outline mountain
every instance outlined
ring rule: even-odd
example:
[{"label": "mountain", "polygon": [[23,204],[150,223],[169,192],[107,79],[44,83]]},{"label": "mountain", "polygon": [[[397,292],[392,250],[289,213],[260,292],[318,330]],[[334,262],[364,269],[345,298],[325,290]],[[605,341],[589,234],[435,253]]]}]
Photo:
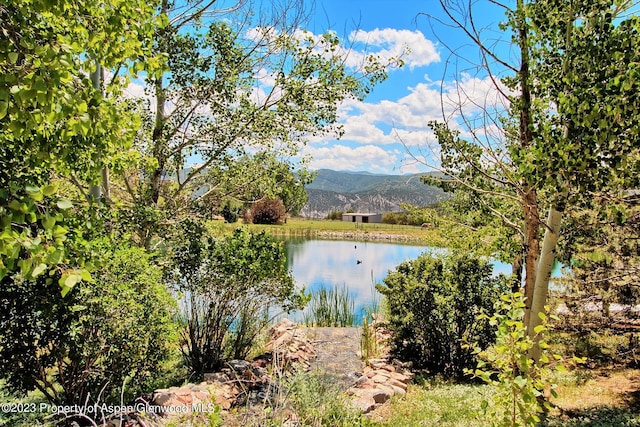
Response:
[{"label": "mountain", "polygon": [[342,172],[325,169],[317,170],[317,177],[312,183],[307,185],[306,189],[309,199],[300,214],[306,217],[323,218],[333,211],[347,211],[383,213],[388,212],[400,211],[403,203],[419,206],[426,206],[442,200],[447,197],[443,191],[435,187],[426,185],[421,182],[421,176],[429,174],[401,175],[384,175],[365,172]]}]

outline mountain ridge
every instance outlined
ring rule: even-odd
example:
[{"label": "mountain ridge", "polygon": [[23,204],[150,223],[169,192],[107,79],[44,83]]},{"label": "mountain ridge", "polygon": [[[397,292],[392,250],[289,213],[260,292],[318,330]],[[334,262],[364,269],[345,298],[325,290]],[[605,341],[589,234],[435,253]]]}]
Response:
[{"label": "mountain ridge", "polygon": [[323,218],[333,211],[345,211],[350,210],[362,212],[375,212],[380,213],[401,211],[401,204],[409,204],[417,206],[427,206],[443,200],[447,198],[446,194],[439,188],[423,184],[420,177],[434,174],[425,173],[409,175],[387,175],[364,172],[358,172],[336,171],[328,169],[319,169],[315,180],[305,187],[309,198],[308,202],[301,210],[301,216],[316,218]]}]

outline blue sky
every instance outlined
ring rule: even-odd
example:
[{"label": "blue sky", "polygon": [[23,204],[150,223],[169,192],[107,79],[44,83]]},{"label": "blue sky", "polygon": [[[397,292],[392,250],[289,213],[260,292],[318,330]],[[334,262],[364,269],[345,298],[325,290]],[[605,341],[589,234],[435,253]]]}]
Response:
[{"label": "blue sky", "polygon": [[[480,118],[479,112],[488,105],[501,107],[504,100],[499,97],[491,81],[474,67],[479,61],[477,48],[472,47],[462,32],[437,22],[438,19],[447,20],[438,0],[303,0],[311,17],[304,29],[316,35],[329,31],[336,32],[351,47],[346,63],[358,64],[365,54],[376,54],[383,59],[400,55],[404,61],[404,67],[389,70],[388,79],[378,85],[364,101],[347,100],[339,106],[339,119],[345,134],[338,140],[331,136],[314,137],[303,147],[300,154],[310,159],[309,168],[314,169],[325,168],[346,171],[364,171],[386,174],[406,174],[432,170],[424,164],[437,165],[438,145],[428,125],[429,121],[447,119],[450,125],[464,133],[467,129],[477,128],[481,136],[492,138],[491,127],[484,123],[472,123]],[[475,4],[476,26],[494,30],[485,33],[489,43],[506,36],[495,29],[504,16],[489,0],[478,0]],[[127,94],[146,98],[142,79],[137,79],[128,87]],[[510,44],[506,42],[501,49],[508,55]],[[267,5],[280,0],[255,0]],[[220,0],[222,4],[235,4],[237,0]],[[463,116],[468,121],[466,126],[459,125]],[[451,56],[450,49],[456,49],[457,57]],[[268,70],[264,70],[265,81],[269,81]]]},{"label": "blue sky", "polygon": [[[492,84],[474,69],[473,64],[477,62],[478,54],[469,44],[460,31],[455,31],[423,15],[430,14],[436,18],[444,18],[439,2],[434,0],[316,0],[309,30],[316,34],[330,29],[354,44],[355,56],[362,49],[385,56],[402,52],[407,46],[410,52],[403,57],[406,65],[400,69],[390,70],[388,79],[377,87],[364,102],[348,101],[342,105],[340,120],[346,132],[339,141],[329,137],[310,141],[302,152],[312,158],[310,165],[312,169],[325,168],[340,170],[396,174],[414,173],[429,170],[423,163],[433,163],[437,155],[437,143],[427,124],[431,120],[441,120],[443,116],[440,91],[443,87],[446,99],[456,100],[463,96],[467,105],[466,113],[473,115],[478,103],[482,104],[487,99],[494,100],[496,96]],[[480,2],[478,25],[496,28],[496,24],[504,18],[498,11],[488,9],[489,2]],[[464,60],[456,60],[449,55],[449,48],[462,48]],[[459,114],[449,105],[445,105],[445,113],[455,124]],[[499,34],[489,32],[487,37],[499,37]]]}]

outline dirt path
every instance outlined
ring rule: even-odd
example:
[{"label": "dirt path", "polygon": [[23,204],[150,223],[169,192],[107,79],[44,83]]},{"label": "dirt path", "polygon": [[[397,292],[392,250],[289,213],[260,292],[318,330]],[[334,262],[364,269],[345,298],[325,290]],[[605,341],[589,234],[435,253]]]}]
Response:
[{"label": "dirt path", "polygon": [[317,353],[317,357],[311,364],[311,368],[317,370],[331,378],[346,389],[361,376],[364,365],[360,357],[360,350],[361,328],[357,327],[340,328],[336,327],[318,327],[306,329],[306,332],[312,342]]}]

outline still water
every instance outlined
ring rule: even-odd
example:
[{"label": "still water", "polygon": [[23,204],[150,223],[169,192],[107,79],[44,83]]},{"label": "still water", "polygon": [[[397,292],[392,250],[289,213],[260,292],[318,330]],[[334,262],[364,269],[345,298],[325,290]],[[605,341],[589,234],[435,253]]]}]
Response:
[{"label": "still water", "polygon": [[[287,239],[285,243],[289,268],[292,272],[297,285],[306,287],[307,291],[313,291],[322,286],[328,287],[345,285],[354,299],[357,314],[375,299],[380,300],[380,295],[375,289],[375,283],[382,283],[388,272],[404,261],[416,259],[423,252],[441,250],[425,246],[394,243],[299,239]],[[494,261],[494,274],[511,274],[511,265]],[[553,276],[560,276],[559,265],[554,270]]]},{"label": "still water", "polygon": [[423,246],[407,245],[391,243],[344,241],[297,239],[286,240],[285,246],[287,254],[288,266],[292,272],[296,282],[300,286],[306,286],[307,291],[313,291],[324,285],[325,287],[346,285],[355,301],[356,311],[363,306],[369,304],[378,293],[373,286],[377,283],[381,283],[388,272],[404,261],[415,259],[429,248]]}]

